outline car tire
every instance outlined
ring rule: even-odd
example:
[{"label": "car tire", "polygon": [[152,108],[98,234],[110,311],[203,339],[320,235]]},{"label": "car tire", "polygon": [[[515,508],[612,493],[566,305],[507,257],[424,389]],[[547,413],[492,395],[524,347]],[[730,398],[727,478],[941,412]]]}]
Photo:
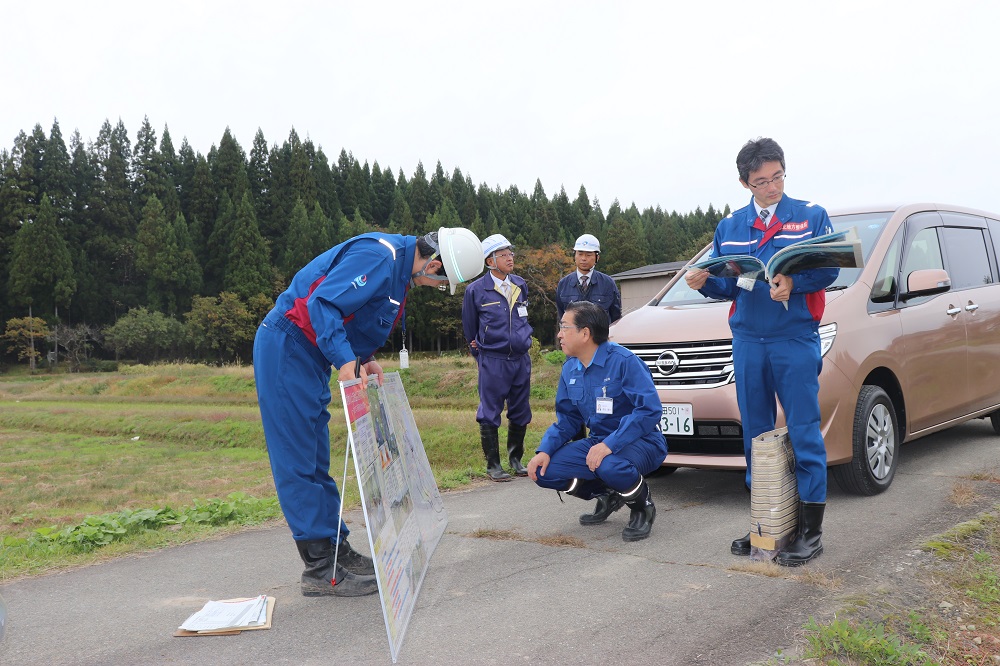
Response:
[{"label": "car tire", "polygon": [[992,425],[996,434],[1000,434],[1000,410],[998,410],[993,412],[989,415]]},{"label": "car tire", "polygon": [[855,415],[853,431],[853,459],[848,463],[831,468],[835,479],[843,491],[866,496],[875,495],[885,491],[891,484],[899,463],[900,435],[896,413],[891,398],[880,386],[864,385],[859,394]]},{"label": "car tire", "polygon": [[670,475],[676,472],[678,468],[674,467],[661,466],[648,473],[643,475],[645,479],[649,479],[661,477]]}]

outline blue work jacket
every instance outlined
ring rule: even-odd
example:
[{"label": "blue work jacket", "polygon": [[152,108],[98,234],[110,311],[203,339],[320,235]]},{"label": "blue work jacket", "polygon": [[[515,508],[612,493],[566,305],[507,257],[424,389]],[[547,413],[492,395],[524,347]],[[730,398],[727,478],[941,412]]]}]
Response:
[{"label": "blue work jacket", "polygon": [[[825,308],[825,288],[836,280],[840,270],[833,268],[819,268],[792,274],[793,288],[787,307],[770,298],[770,284],[755,280],[752,291],[739,287],[736,278],[710,277],[700,291],[705,296],[733,301],[729,321],[734,338],[747,341],[777,341],[791,339],[816,332]],[[711,256],[738,255],[753,255],[765,263],[779,250],[800,241],[834,232],[826,210],[815,204],[783,195],[774,212],[771,228],[766,228],[759,219],[753,201],[720,221],[715,232]]]},{"label": "blue work jacket", "polygon": [[586,291],[580,288],[578,273],[575,271],[562,278],[557,285],[556,297],[558,316],[560,321],[568,304],[577,301],[589,301],[598,305],[608,313],[610,324],[621,318],[621,298],[619,289],[612,278],[594,269],[589,273],[590,283]]},{"label": "blue work jacket", "polygon": [[[662,450],[663,457],[667,454],[666,442],[658,427],[662,414],[662,406],[648,367],[632,352],[613,342],[607,341],[598,346],[590,365],[586,367],[575,357],[568,358],[564,364],[557,389],[556,404],[557,421],[546,430],[537,450],[551,455],[558,449],[575,438],[584,424],[589,428],[591,438],[605,443],[615,454],[623,448],[640,440]],[[610,415],[597,413],[597,398],[612,398],[612,409]]]},{"label": "blue work jacket", "polygon": [[[526,311],[528,304],[526,283],[521,277],[511,274],[508,279],[516,289],[514,308],[510,307],[504,294],[496,290],[496,283],[488,270],[483,276],[471,282],[466,289],[463,302],[462,317],[464,336],[469,343],[475,339],[478,347],[470,349],[474,356],[483,353],[493,356],[520,357],[530,350],[533,330],[528,321]],[[524,315],[519,312],[523,308]]]},{"label": "blue work jacket", "polygon": [[297,325],[333,366],[338,368],[358,357],[367,360],[387,341],[399,316],[409,287],[416,248],[416,237],[378,233],[368,233],[350,239],[317,256],[294,276],[288,289],[278,297],[273,312],[282,315]]}]

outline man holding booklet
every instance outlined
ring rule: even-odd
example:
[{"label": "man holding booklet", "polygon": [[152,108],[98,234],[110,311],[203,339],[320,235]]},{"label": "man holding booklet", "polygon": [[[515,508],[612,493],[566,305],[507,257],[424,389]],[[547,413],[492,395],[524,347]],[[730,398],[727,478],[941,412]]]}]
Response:
[{"label": "man holding booklet", "polygon": [[[708,297],[733,301],[730,312],[737,397],[740,410],[747,467],[746,484],[751,485],[751,444],[754,437],[774,429],[776,416],[775,394],[781,402],[796,460],[795,472],[800,500],[799,528],[795,539],[777,555],[777,562],[787,567],[804,564],[822,553],[821,535],[827,488],[826,452],[820,428],[819,375],[822,365],[818,328],[825,306],[825,290],[838,276],[838,268],[815,268],[788,275],[777,273],[764,282],[751,272],[732,277],[716,277],[707,270],[692,268],[685,277],[687,284]],[[760,138],[746,143],[736,157],[740,183],[753,194],[751,202],[718,223],[710,257],[751,255],[766,265],[775,253],[794,244],[834,232],[828,214],[822,207],[784,195],[785,163],[783,151],[772,138]],[[732,541],[731,552],[737,555],[751,555],[750,534]]]}]

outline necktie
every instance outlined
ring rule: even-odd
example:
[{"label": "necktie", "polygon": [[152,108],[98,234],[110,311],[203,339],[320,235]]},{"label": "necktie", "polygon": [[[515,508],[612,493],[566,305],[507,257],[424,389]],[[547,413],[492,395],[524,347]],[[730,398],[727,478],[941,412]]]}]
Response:
[{"label": "necktie", "polygon": [[512,306],[512,293],[510,284],[506,282],[502,282],[501,285],[502,290],[505,296],[509,306]]},{"label": "necktie", "polygon": [[763,209],[760,213],[760,218],[766,228],[768,225],[768,220],[770,213],[768,209]]},{"label": "necktie", "polygon": [[589,282],[589,276],[585,275],[581,277],[580,285],[582,290],[585,291],[587,290]]}]

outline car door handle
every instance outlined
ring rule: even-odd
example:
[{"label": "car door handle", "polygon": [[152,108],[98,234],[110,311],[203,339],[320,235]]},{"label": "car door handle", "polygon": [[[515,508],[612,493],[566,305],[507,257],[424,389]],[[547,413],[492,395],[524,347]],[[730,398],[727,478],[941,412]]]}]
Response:
[{"label": "car door handle", "polygon": [[966,311],[973,312],[979,309],[979,305],[970,302],[965,308]]},{"label": "car door handle", "polygon": [[946,313],[950,316],[955,316],[961,313],[961,308],[952,306],[947,311],[946,309]]}]

